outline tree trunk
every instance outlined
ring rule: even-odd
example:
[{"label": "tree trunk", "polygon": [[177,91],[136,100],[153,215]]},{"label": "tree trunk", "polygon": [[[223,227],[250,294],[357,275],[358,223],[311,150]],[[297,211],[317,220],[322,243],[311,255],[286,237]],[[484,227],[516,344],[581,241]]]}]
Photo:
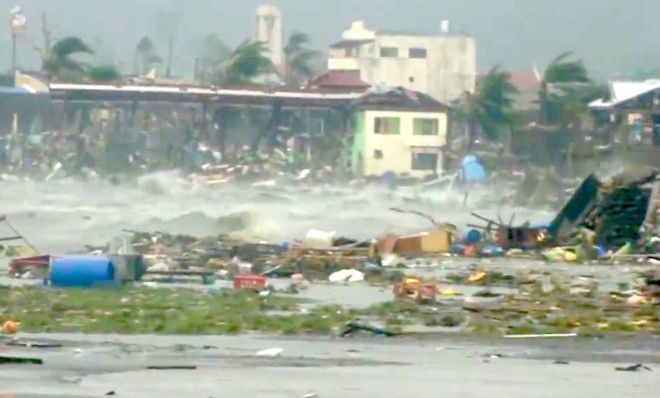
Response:
[{"label": "tree trunk", "polygon": [[468,118],[467,125],[468,140],[467,147],[467,152],[473,151],[472,150],[475,142],[477,138],[478,131],[477,130],[477,126],[478,124],[475,115],[471,114]]},{"label": "tree trunk", "polygon": [[540,88],[539,93],[539,104],[540,110],[539,119],[539,123],[543,124],[547,124],[549,121],[548,109],[547,88],[547,82],[543,81]]}]

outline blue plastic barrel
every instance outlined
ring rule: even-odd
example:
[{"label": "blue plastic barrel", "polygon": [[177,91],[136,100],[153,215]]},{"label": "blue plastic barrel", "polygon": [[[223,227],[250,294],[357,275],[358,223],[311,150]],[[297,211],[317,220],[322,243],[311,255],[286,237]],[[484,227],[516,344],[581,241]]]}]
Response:
[{"label": "blue plastic barrel", "polygon": [[53,259],[50,266],[50,280],[52,285],[64,287],[89,287],[112,286],[114,282],[115,271],[112,262],[108,257],[98,256],[66,256]]},{"label": "blue plastic barrel", "polygon": [[472,229],[467,232],[464,241],[469,244],[474,244],[478,243],[481,239],[482,235],[480,231],[476,229]]}]

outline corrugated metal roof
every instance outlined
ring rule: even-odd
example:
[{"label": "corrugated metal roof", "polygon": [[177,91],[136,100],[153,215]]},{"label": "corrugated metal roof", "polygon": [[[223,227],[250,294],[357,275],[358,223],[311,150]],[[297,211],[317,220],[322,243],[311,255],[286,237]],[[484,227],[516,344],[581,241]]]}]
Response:
[{"label": "corrugated metal roof", "polygon": [[150,85],[146,86],[138,85],[119,85],[83,84],[54,83],[50,85],[50,91],[71,92],[102,92],[109,93],[113,92],[122,93],[159,94],[192,94],[206,96],[224,96],[245,97],[293,99],[328,100],[351,100],[359,97],[360,93],[339,93],[308,91],[299,91],[273,90],[267,91],[255,89],[221,89],[198,87],[183,87],[161,86]]},{"label": "corrugated metal roof", "polygon": [[660,80],[648,80],[644,81],[614,81],[609,83],[610,99],[599,99],[594,101],[589,104],[589,108],[608,108],[612,107],[650,92],[654,90],[660,89]]}]

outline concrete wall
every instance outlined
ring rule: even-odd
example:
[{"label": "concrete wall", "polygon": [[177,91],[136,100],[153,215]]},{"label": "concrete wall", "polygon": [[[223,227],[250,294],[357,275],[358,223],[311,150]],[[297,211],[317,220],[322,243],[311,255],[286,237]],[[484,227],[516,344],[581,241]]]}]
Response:
[{"label": "concrete wall", "polygon": [[[474,92],[477,74],[476,61],[476,44],[473,38],[465,36],[442,35],[434,36],[417,36],[377,34],[374,42],[361,45],[358,57],[348,57],[340,51],[331,51],[328,61],[328,69],[359,69],[363,80],[371,84],[383,83],[392,86],[400,86],[428,94],[441,101],[449,101],[457,99],[465,91]],[[426,58],[409,58],[410,48],[426,49]],[[397,57],[381,57],[381,51],[383,47],[395,48],[399,51]]]},{"label": "concrete wall", "polygon": [[[354,146],[353,157],[353,167],[356,172],[368,176],[378,176],[388,171],[398,174],[407,174],[417,177],[422,177],[433,174],[434,170],[412,170],[412,154],[416,151],[433,152],[438,154],[437,171],[443,167],[442,147],[446,145],[448,124],[446,113],[414,112],[386,111],[365,111],[364,115],[356,129],[355,136],[360,148]],[[375,121],[377,117],[398,117],[400,121],[400,131],[398,135],[375,134]],[[436,118],[438,122],[438,135],[413,135],[413,122],[415,118]],[[362,152],[362,162],[357,159],[357,151]],[[379,159],[375,155],[378,150],[383,156]]]},{"label": "concrete wall", "polygon": [[257,8],[256,21],[256,26],[255,39],[265,43],[268,50],[268,56],[275,66],[283,64],[283,47],[282,30],[281,15],[279,11],[275,6],[269,5],[262,5]]}]

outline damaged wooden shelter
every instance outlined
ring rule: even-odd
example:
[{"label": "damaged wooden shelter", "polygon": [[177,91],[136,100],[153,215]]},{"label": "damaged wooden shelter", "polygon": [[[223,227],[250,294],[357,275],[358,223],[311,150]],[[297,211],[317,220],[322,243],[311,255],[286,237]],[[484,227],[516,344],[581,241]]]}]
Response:
[{"label": "damaged wooden shelter", "polygon": [[594,234],[596,244],[608,249],[617,249],[629,243],[636,244],[654,233],[657,226],[657,217],[660,183],[660,172],[655,171],[639,176],[620,175],[604,182],[591,175],[585,179],[549,226],[548,231],[553,242],[564,242],[572,238],[582,229],[587,229]]}]

